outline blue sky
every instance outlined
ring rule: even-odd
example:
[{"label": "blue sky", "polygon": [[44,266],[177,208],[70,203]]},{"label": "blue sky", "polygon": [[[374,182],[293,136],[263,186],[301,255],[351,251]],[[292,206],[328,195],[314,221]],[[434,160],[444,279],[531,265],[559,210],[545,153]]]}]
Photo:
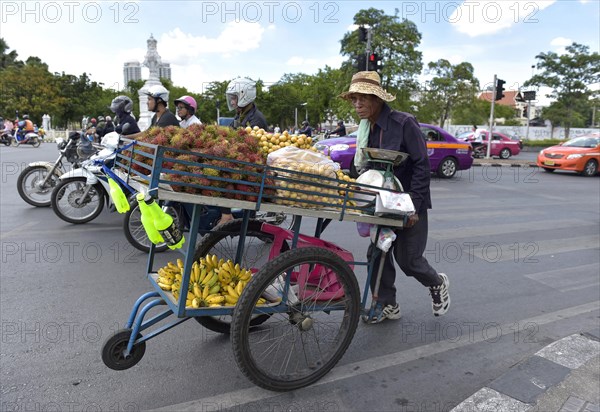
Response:
[{"label": "blue sky", "polygon": [[338,67],[343,59],[340,55],[340,41],[345,33],[352,30],[353,17],[360,8],[375,7],[392,16],[397,8],[400,16],[415,22],[422,35],[420,47],[424,64],[443,58],[455,64],[465,61],[471,62],[482,85],[492,82],[494,74],[507,81],[508,89],[515,89],[531,76],[536,54],[553,50],[559,53],[573,41],[590,46],[591,51],[599,51],[600,31],[600,0],[529,1],[525,0],[467,1],[274,1],[126,1],[45,1],[41,2],[1,1],[0,6],[0,34],[23,60],[33,54],[48,63],[51,71],[79,74],[85,71],[96,81],[118,89],[123,83],[122,65],[129,60],[143,61],[148,37],[152,34],[158,41],[158,50],[164,61],[171,62],[174,83],[200,93],[208,82],[243,76],[261,79],[267,83],[276,82],[285,73],[315,73],[326,65]]}]

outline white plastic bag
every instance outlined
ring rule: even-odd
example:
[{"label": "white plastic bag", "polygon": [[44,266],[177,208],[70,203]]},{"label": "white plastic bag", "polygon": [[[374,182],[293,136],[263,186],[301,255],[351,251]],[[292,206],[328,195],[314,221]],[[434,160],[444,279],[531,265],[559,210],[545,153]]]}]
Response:
[{"label": "white plastic bag", "polygon": [[391,247],[397,236],[393,230],[389,228],[383,228],[379,231],[379,235],[376,239],[377,231],[377,225],[372,225],[370,229],[370,237],[372,243],[376,244],[376,247],[385,252],[388,252]]}]

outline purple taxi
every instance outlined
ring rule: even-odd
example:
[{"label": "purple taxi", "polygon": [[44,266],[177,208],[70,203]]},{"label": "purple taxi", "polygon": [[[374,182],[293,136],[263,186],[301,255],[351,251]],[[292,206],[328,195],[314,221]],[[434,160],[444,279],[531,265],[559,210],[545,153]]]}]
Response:
[{"label": "purple taxi", "polygon": [[[470,168],[473,162],[472,152],[472,148],[470,144],[459,140],[440,127],[428,124],[420,123],[421,130],[426,140],[431,170],[435,172],[440,178],[450,178],[454,176],[458,170],[465,170]],[[317,142],[314,146],[318,151],[330,156],[332,160],[340,164],[343,169],[350,170],[351,176],[356,177],[357,172],[354,166],[354,157],[356,150],[356,131],[349,135],[336,138],[332,138]]]}]

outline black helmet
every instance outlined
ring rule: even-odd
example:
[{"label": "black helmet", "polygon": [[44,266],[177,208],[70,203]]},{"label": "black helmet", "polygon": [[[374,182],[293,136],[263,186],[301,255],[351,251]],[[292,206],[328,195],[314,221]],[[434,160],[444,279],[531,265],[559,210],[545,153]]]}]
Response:
[{"label": "black helmet", "polygon": [[309,124],[307,120],[304,120],[302,123],[302,125],[308,125]]},{"label": "black helmet", "polygon": [[23,114],[23,120],[29,119],[29,115],[25,114],[24,116]]},{"label": "black helmet", "polygon": [[113,99],[109,108],[114,113],[118,114],[123,112],[127,113],[131,113],[133,106],[133,101],[129,97],[124,95],[120,95]]}]

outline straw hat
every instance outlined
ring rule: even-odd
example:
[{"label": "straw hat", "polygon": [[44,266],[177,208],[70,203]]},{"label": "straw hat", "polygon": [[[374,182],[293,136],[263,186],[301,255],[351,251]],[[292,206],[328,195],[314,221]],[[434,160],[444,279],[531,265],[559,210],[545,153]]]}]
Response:
[{"label": "straw hat", "polygon": [[388,93],[381,87],[381,83],[380,76],[374,71],[362,71],[353,75],[350,87],[348,92],[343,93],[338,96],[345,99],[349,99],[349,96],[354,93],[369,94],[375,95],[387,102],[395,100],[395,96]]}]

